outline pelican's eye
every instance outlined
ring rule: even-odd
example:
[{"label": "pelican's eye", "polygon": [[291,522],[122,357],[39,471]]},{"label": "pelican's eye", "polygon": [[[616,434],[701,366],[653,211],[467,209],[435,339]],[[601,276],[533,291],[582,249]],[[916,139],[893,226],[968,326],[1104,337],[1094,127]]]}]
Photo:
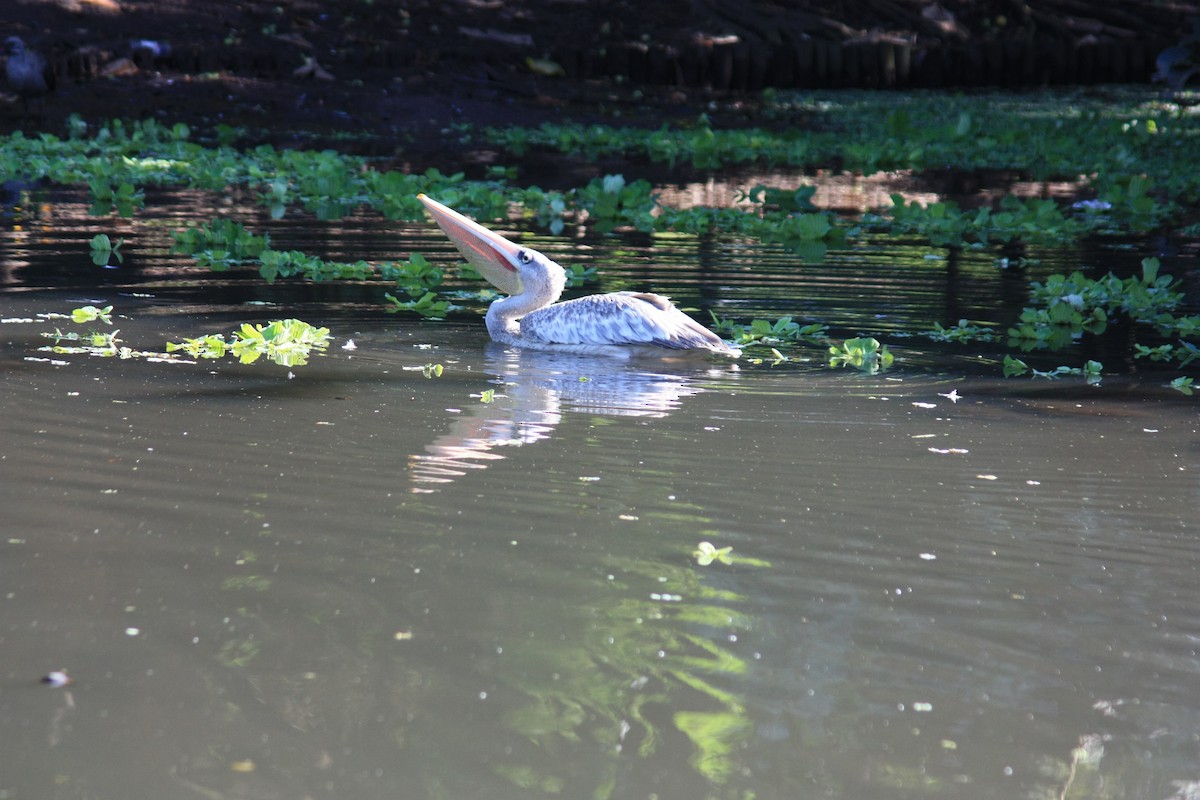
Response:
[{"label": "pelican's eye", "polygon": [[523,249],[517,253],[517,257],[519,261],[523,264],[528,264],[532,262],[533,258],[532,254],[528,251]]}]

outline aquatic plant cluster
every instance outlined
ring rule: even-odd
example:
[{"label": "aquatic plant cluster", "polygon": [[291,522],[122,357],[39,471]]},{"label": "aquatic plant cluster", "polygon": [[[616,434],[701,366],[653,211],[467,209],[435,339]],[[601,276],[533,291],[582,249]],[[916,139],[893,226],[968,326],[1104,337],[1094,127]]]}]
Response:
[{"label": "aquatic plant cluster", "polygon": [[[324,221],[367,208],[390,220],[418,220],[424,216],[416,195],[423,192],[485,222],[518,213],[554,234],[581,224],[601,234],[621,228],[651,233],[720,234],[777,244],[807,260],[820,261],[831,247],[868,232],[923,238],[934,248],[980,248],[1017,243],[1068,243],[1086,236],[1134,235],[1173,228],[1184,235],[1200,234],[1200,148],[1194,147],[1200,124],[1188,109],[1140,94],[1099,100],[1060,94],[1042,96],[844,93],[788,96],[767,92],[762,109],[782,132],[761,129],[715,130],[706,117],[648,132],[604,125],[544,125],[538,128],[454,129],[462,141],[500,148],[518,159],[536,147],[585,158],[612,157],[705,169],[753,166],[838,169],[867,175],[886,170],[989,169],[1013,171],[1030,180],[1070,179],[1090,197],[1074,202],[1006,195],[990,206],[966,209],[950,201],[922,204],[894,194],[891,207],[849,219],[813,205],[813,186],[752,186],[743,190],[735,207],[674,208],[663,204],[648,181],[609,175],[563,190],[518,185],[516,169],[495,166],[482,181],[433,169],[417,174],[379,168],[367,159],[335,152],[234,147],[239,132],[222,126],[210,144],[199,143],[185,125],[113,121],[93,131],[75,118],[68,137],[14,135],[0,140],[0,174],[89,187],[94,215],[132,216],[144,206],[146,187],[167,186],[216,191],[238,185],[253,193],[274,219],[298,208]],[[1177,292],[1156,266],[1139,280],[1058,275],[1044,286],[1031,285],[1031,305],[1008,333],[1009,345],[1025,350],[1062,347],[1085,333],[1100,333],[1114,315],[1123,315],[1175,341],[1138,344],[1138,357],[1187,365],[1194,359],[1197,319],[1173,316]],[[235,220],[218,219],[175,233],[175,250],[215,270],[252,267],[267,281],[298,276],[311,280],[384,280],[400,290],[386,295],[389,309],[439,317],[456,308],[441,290],[442,272],[417,253],[402,262],[331,262],[297,251],[282,251]],[[830,346],[825,327],[784,320],[718,321],[717,327],[744,346],[802,342]],[[932,340],[963,343],[998,339],[994,328],[963,321],[926,332]],[[121,258],[120,244],[101,234],[91,241],[95,263]],[[834,343],[830,364],[881,364],[879,357],[847,357],[847,345]],[[576,270],[573,284],[592,278],[592,270]],[[807,124],[790,128],[781,123],[801,116]]]},{"label": "aquatic plant cluster", "polygon": [[265,356],[269,360],[284,366],[304,366],[313,350],[324,351],[331,341],[330,330],[324,327],[318,328],[300,319],[274,320],[266,325],[246,323],[232,333],[228,342],[223,334],[213,334],[187,339],[182,342],[165,344],[167,353],[182,351],[195,358],[218,359],[231,355],[244,364],[253,363]]},{"label": "aquatic plant cluster", "polygon": [[[60,327],[42,333],[43,338],[54,339],[54,344],[41,347],[41,351],[58,355],[84,355],[104,358],[141,359],[162,363],[195,363],[178,358],[181,352],[193,358],[216,359],[232,356],[244,364],[254,363],[263,357],[282,366],[303,366],[314,351],[322,352],[327,349],[332,339],[328,328],[318,327],[297,319],[274,320],[266,325],[245,323],[227,339],[224,334],[209,334],[175,343],[167,342],[164,351],[142,351],[122,344],[117,330],[108,331],[102,328],[63,331]],[[47,313],[37,315],[44,321],[68,321],[80,327],[98,322],[106,326],[113,326],[114,306],[85,305],[72,310],[70,314]]]}]

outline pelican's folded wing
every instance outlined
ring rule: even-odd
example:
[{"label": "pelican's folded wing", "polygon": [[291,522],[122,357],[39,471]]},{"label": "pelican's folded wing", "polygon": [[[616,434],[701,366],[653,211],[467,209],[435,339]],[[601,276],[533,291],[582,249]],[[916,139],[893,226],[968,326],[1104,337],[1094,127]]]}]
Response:
[{"label": "pelican's folded wing", "polygon": [[540,309],[525,316],[520,322],[522,335],[546,343],[606,345],[653,345],[674,349],[709,349],[719,352],[731,350],[718,336],[675,308],[667,298],[656,294],[624,292],[583,297]]}]

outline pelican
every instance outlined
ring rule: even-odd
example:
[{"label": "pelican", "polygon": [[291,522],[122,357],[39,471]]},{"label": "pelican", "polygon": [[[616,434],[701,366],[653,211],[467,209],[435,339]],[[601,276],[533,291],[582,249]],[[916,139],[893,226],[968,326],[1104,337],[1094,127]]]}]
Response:
[{"label": "pelican", "polygon": [[626,357],[636,354],[665,354],[669,351],[702,351],[737,357],[741,352],[677,309],[666,297],[657,294],[625,291],[588,296],[558,303],[566,283],[565,269],[541,253],[512,242],[422,193],[416,197],[463,256],[487,279],[507,296],[492,302],[485,317],[490,338],[502,344],[531,349],[588,354],[596,353]]}]

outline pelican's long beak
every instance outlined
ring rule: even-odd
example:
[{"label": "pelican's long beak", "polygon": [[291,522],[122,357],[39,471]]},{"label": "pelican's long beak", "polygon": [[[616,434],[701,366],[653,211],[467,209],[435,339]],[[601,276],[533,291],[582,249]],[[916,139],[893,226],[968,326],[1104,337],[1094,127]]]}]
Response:
[{"label": "pelican's long beak", "polygon": [[517,257],[520,247],[463,215],[423,194],[416,196],[434,220],[464,257],[492,284],[502,292],[511,296],[522,293],[522,285],[517,266]]}]

